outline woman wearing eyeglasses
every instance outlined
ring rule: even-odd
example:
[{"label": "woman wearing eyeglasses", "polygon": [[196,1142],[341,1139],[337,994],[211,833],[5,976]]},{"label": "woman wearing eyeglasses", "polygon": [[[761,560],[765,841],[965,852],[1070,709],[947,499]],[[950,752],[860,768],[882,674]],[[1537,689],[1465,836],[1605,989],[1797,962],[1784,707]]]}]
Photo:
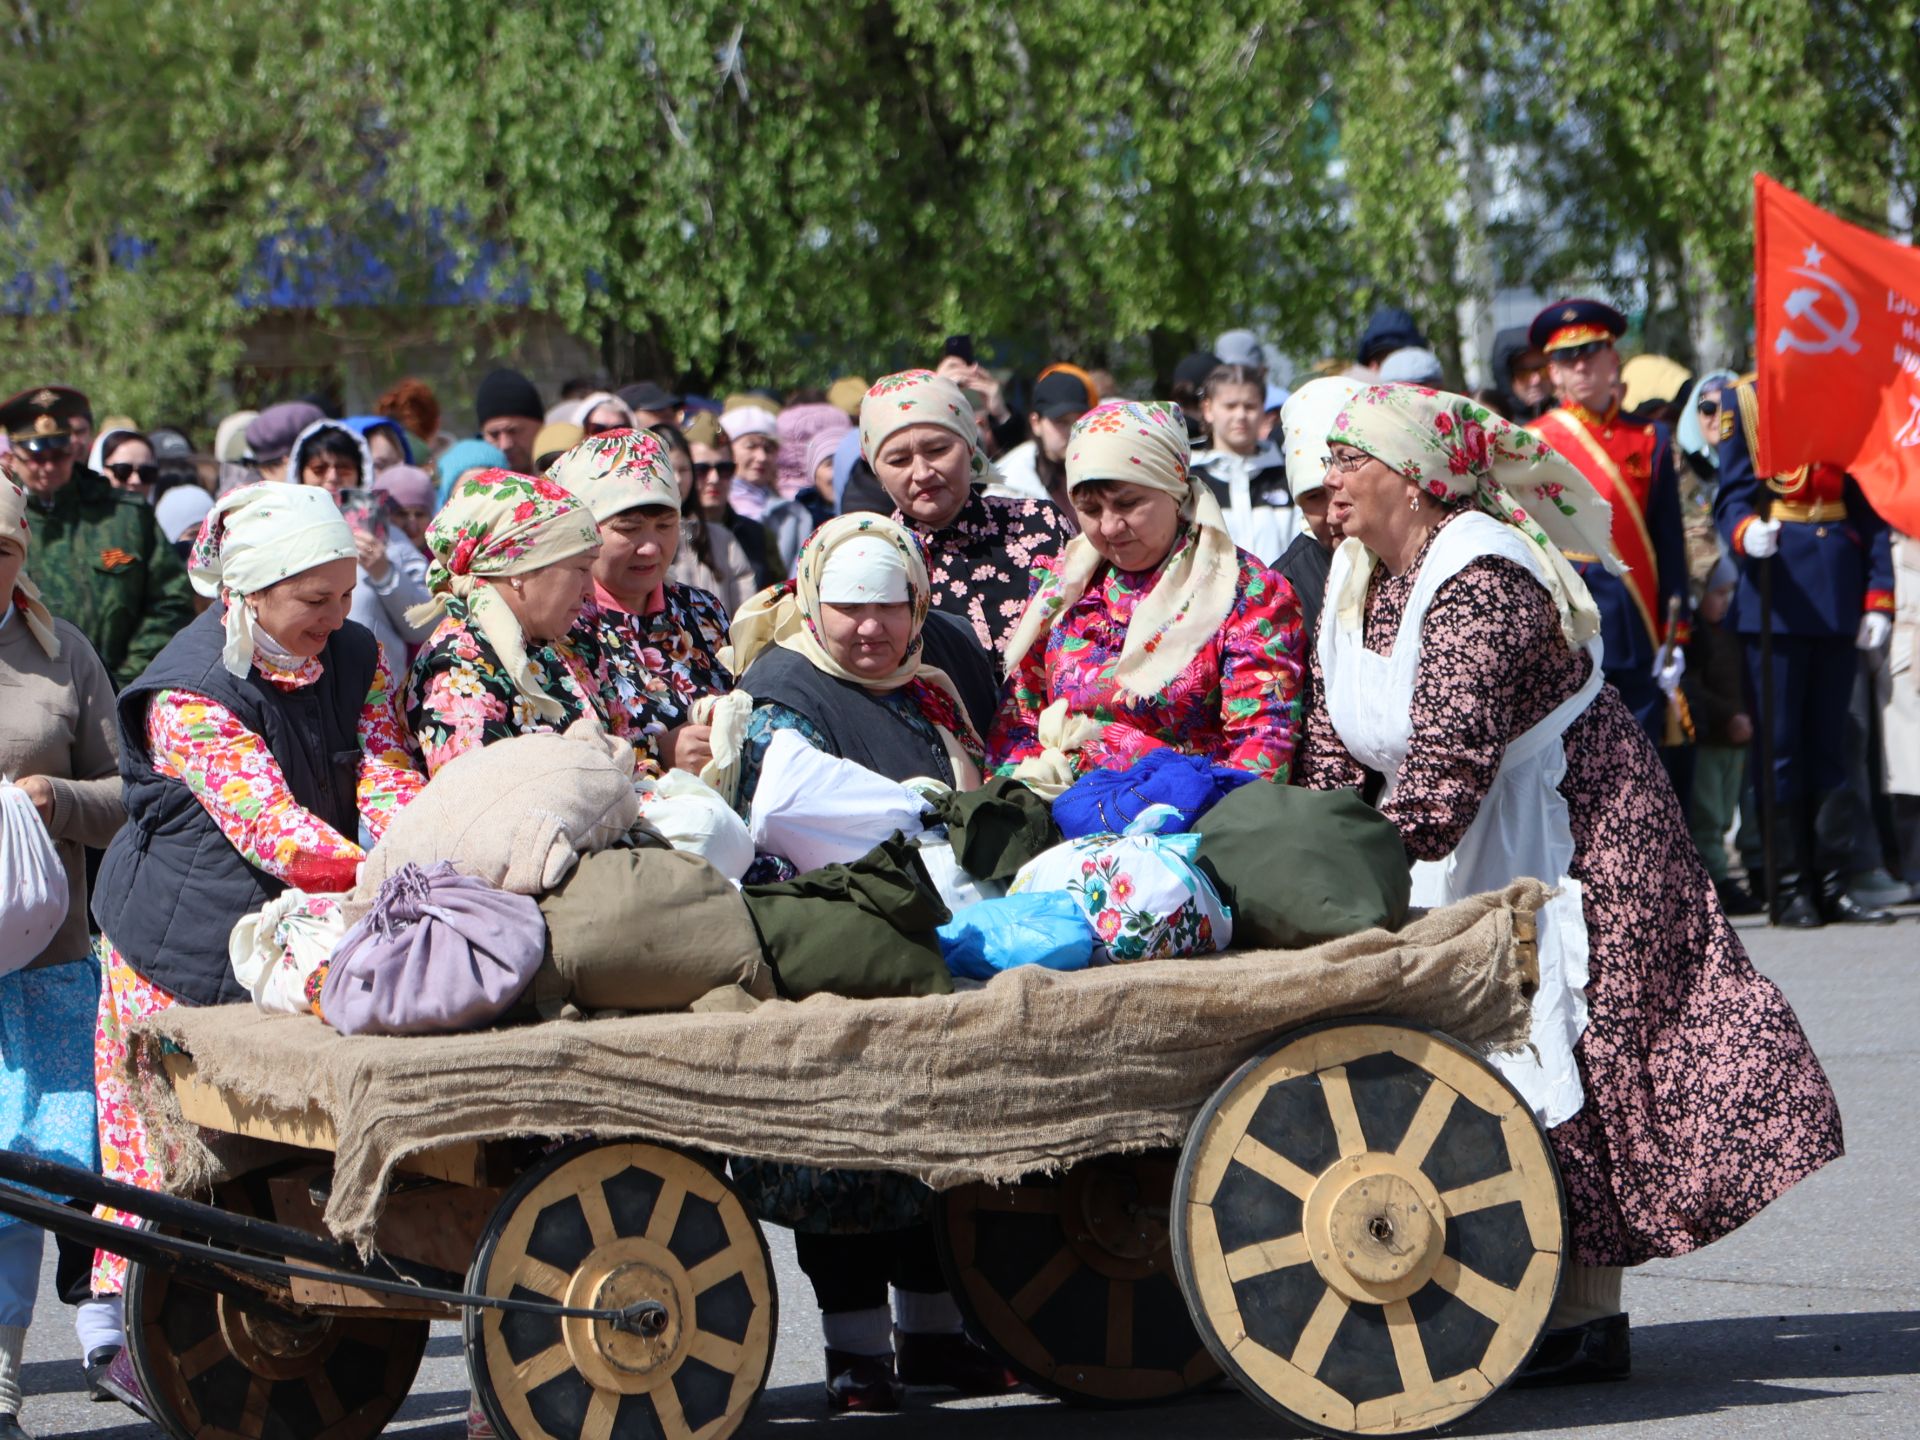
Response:
[{"label": "woman wearing eyeglasses", "polygon": [[104,476],[114,489],[139,499],[150,500],[159,472],[153,448],[145,435],[125,428],[104,431],[95,442],[89,455],[88,468]]},{"label": "woman wearing eyeglasses", "polygon": [[1572,1261],[1528,1375],[1536,1383],[1625,1377],[1630,1362],[1621,1268],[1689,1252],[1730,1232],[1843,1149],[1833,1090],[1785,998],[1755,970],[1714,894],[1654,748],[1602,671],[1601,611],[1565,552],[1588,553],[1615,567],[1607,507],[1583,475],[1542,440],[1466,398],[1404,384],[1366,389],[1336,415],[1328,435],[1330,516],[1346,536],[1333,561],[1314,657],[1314,694],[1299,772],[1313,789],[1381,787],[1378,804],[1414,858],[1414,903],[1437,906],[1529,875],[1557,887],[1538,917],[1540,979],[1529,1052],[1495,1059],[1548,1129],[1568,1198]]},{"label": "woman wearing eyeglasses", "polygon": [[367,438],[343,422],[324,420],[307,427],[295,440],[287,473],[290,481],[326,489],[338,501],[353,533],[358,565],[350,617],[373,632],[387,661],[396,673],[404,673],[414,650],[428,638],[433,624],[410,624],[407,611],[428,602],[426,557],[391,520],[384,501],[369,491],[376,469]]}]

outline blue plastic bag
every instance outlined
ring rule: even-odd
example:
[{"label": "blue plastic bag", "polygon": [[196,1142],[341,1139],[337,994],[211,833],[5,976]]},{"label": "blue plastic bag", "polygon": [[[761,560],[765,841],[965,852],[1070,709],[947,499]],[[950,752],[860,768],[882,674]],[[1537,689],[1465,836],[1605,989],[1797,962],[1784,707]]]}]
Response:
[{"label": "blue plastic bag", "polygon": [[1037,965],[1064,972],[1089,967],[1096,947],[1096,936],[1077,900],[1068,893],[1057,891],[986,899],[963,910],[937,931],[947,967],[956,978],[985,980],[1006,969],[1024,965]]}]

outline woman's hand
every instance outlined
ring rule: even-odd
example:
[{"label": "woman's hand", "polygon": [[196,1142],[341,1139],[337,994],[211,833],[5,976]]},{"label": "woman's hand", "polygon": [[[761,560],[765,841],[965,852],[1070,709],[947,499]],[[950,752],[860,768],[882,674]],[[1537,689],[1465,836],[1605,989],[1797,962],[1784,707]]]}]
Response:
[{"label": "woman's hand", "polygon": [[1005,421],[1009,413],[1000,382],[981,365],[950,355],[939,361],[936,373],[952,381],[963,389],[978,392],[986,401],[988,415],[994,420]]},{"label": "woman's hand", "polygon": [[391,569],[387,554],[387,543],[384,536],[355,530],[353,535],[358,563],[376,585],[385,583]]},{"label": "woman's hand", "polygon": [[15,782],[33,804],[42,823],[50,828],[53,816],[54,792],[51,783],[46,776],[34,775],[21,778]]},{"label": "woman's hand", "polygon": [[677,768],[695,775],[714,758],[711,746],[712,726],[689,723],[663,733],[658,744],[664,768]]}]

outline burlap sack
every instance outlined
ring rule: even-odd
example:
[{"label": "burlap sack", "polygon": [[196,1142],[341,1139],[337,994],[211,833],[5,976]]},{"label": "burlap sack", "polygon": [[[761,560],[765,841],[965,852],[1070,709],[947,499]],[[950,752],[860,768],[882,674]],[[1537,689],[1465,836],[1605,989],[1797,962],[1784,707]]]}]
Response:
[{"label": "burlap sack", "polygon": [[638,803],[632,784],[634,761],[631,746],[592,727],[577,725],[566,734],[542,733],[500,740],[461,756],[443,767],[412,802],[399,812],[363,863],[348,919],[356,921],[387,879],[409,861],[427,870],[440,861],[452,862],[457,871],[518,894],[540,895],[555,887],[581,854],[602,850],[622,839],[638,819]]}]

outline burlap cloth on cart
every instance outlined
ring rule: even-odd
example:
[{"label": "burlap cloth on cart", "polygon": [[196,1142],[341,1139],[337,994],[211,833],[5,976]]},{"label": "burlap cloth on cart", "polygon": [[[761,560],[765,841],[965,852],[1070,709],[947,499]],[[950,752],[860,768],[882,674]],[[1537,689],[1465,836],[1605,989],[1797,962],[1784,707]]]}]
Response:
[{"label": "burlap cloth on cart", "polygon": [[1398,934],[1375,930],[1305,950],[1231,952],[1206,960],[1155,961],[1062,974],[1027,966],[954,996],[854,1001],[828,996],[768,1003],[747,1014],[670,1014],[561,1021],[441,1038],[341,1037],[311,1016],[264,1015],[245,1005],[173,1009],[136,1022],[128,1065],[156,1081],[135,1087],[177,1191],[196,1190],[212,1172],[212,1157],[181,1118],[155,1059],[166,1042],[192,1055],[200,1077],[237,1100],[327,1114],[339,1139],[326,1222],[336,1237],[370,1245],[391,1171],[402,1157],[448,1143],[525,1136],[627,1136],[770,1160],[907,1172],[940,1189],[971,1181],[1000,1183],[1102,1154],[1180,1144],[1193,1115],[1236,1067],[1284,1031],[1331,1016],[1380,1013],[1431,1026],[1490,1053],[1525,1044],[1533,948],[1516,942],[1547,893],[1533,880],[1414,917]]}]

